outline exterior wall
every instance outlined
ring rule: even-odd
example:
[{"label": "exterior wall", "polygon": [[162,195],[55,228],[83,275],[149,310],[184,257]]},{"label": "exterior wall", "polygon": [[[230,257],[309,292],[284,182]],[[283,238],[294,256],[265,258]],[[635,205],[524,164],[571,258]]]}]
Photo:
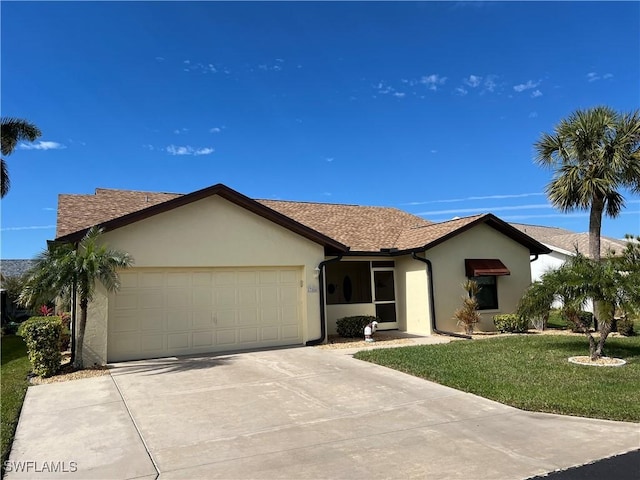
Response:
[{"label": "exterior wall", "polygon": [[549,254],[540,255],[536,261],[531,263],[531,280],[534,281],[540,280],[543,274],[550,270],[556,269],[565,263],[570,256],[557,251],[553,251]]},{"label": "exterior wall", "polygon": [[432,334],[430,322],[428,291],[426,264],[414,259],[409,256],[404,257],[400,257],[396,262],[399,304],[403,307],[398,309],[403,313],[399,317],[399,329],[413,334],[424,335],[428,335]]},{"label": "exterior wall", "polygon": [[466,280],[464,258],[496,258],[501,260],[510,271],[511,275],[497,277],[498,310],[481,310],[482,321],[475,328],[480,331],[494,331],[493,316],[502,313],[512,313],[523,293],[530,283],[531,276],[529,252],[527,248],[512,240],[491,227],[481,224],[425,252],[433,265],[435,305],[437,329],[457,332],[465,330],[456,325],[456,320],[452,318],[454,311],[461,305],[461,297],[464,293],[460,284]]},{"label": "exterior wall", "polygon": [[[324,258],[323,247],[217,196],[213,196],[137,222],[103,234],[104,241],[112,248],[128,252],[134,259],[136,267],[248,267],[297,266],[303,269],[303,287],[307,293],[303,297],[303,337],[305,342],[320,337],[319,285],[314,270]],[[106,363],[108,295],[99,289],[90,307],[87,330],[84,353],[88,363]]]}]

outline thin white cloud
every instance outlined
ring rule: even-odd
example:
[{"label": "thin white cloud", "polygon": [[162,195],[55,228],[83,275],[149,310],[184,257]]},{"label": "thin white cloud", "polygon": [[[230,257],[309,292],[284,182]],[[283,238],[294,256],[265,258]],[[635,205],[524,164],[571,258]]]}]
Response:
[{"label": "thin white cloud", "polygon": [[541,96],[544,94],[539,90],[537,89],[531,93],[531,97],[534,98],[536,98]]},{"label": "thin white cloud", "polygon": [[527,90],[536,88],[540,83],[539,81],[537,82],[531,81],[533,80],[528,80],[526,83],[522,84],[515,85],[513,88],[515,91],[519,93],[524,91]]},{"label": "thin white cloud", "polygon": [[173,133],[176,134],[180,134],[188,132],[189,130],[190,129],[186,128],[182,127],[184,128],[179,128],[174,130]]},{"label": "thin white cloud", "polygon": [[443,85],[446,83],[447,77],[441,76],[438,74],[432,74],[425,76],[421,77],[420,82],[421,83],[427,86],[428,89],[435,91],[439,88],[438,87]]},{"label": "thin white cloud", "polygon": [[21,143],[18,148],[28,150],[46,150],[59,149],[63,149],[67,148],[65,145],[57,142],[49,141],[39,141],[35,143]]},{"label": "thin white cloud", "polygon": [[483,207],[472,208],[456,209],[440,210],[420,212],[415,215],[426,215],[424,216],[435,215],[460,214],[470,214],[490,212],[535,209],[548,209],[554,207],[550,204],[531,204],[527,205]]},{"label": "thin white cloud", "polygon": [[161,56],[157,56],[156,55],[155,60],[159,62],[163,62],[165,59],[165,58]]},{"label": "thin white cloud", "polygon": [[485,79],[483,84],[483,88],[481,93],[488,92],[494,92],[495,88],[498,86],[496,81],[499,77],[496,75],[488,75]]},{"label": "thin white cloud", "polygon": [[154,151],[155,149],[155,147],[153,145],[149,144],[143,144],[142,147],[143,148],[150,151]]},{"label": "thin white cloud", "polygon": [[43,207],[42,210],[45,211],[56,211],[56,208],[50,207]]},{"label": "thin white cloud", "polygon": [[394,92],[393,95],[394,96],[398,98],[402,98],[405,97],[406,94],[403,92]]},{"label": "thin white cloud", "polygon": [[433,149],[431,150],[430,151],[431,154],[436,154],[437,152],[437,150]]},{"label": "thin white cloud", "polygon": [[609,73],[605,73],[604,75],[601,75],[596,72],[590,72],[586,74],[586,78],[588,82],[594,82],[603,79],[609,79],[613,77],[613,74]]},{"label": "thin white cloud", "polygon": [[471,196],[462,198],[434,200],[430,201],[410,202],[402,205],[421,205],[437,203],[452,203],[468,201],[501,199],[522,198],[537,196],[545,196],[545,193],[539,192],[533,193],[511,194],[498,194],[482,196]]},{"label": "thin white cloud", "polygon": [[460,96],[464,96],[468,94],[468,90],[467,90],[463,87],[457,87],[454,92],[458,95]]},{"label": "thin white cloud", "polygon": [[325,161],[330,163],[334,161],[334,158],[332,157],[328,157],[324,159],[327,160]]},{"label": "thin white cloud", "polygon": [[482,78],[481,76],[471,75],[466,79],[465,78],[464,83],[469,86],[473,88],[477,87],[481,84]]},{"label": "thin white cloud", "polygon": [[528,118],[534,118],[538,117],[538,113],[535,111],[533,111],[529,113]]},{"label": "thin white cloud", "polygon": [[215,150],[214,148],[210,147],[195,148],[189,145],[183,146],[170,145],[165,148],[166,152],[173,156],[194,155],[192,156],[208,155],[214,152]]},{"label": "thin white cloud", "polygon": [[217,127],[213,127],[208,131],[211,133],[217,133],[221,132],[221,128]]},{"label": "thin white cloud", "polygon": [[34,230],[55,229],[57,225],[43,225],[39,226],[26,226],[10,227],[6,227],[0,228],[0,231],[15,231]]}]

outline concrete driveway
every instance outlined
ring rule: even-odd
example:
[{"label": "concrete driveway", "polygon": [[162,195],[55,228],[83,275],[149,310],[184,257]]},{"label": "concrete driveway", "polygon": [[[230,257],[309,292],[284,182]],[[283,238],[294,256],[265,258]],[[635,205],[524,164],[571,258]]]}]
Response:
[{"label": "concrete driveway", "polygon": [[[78,473],[61,474],[79,478],[152,478],[168,479],[257,478],[340,478],[519,479],[578,465],[638,448],[640,444],[640,432],[637,424],[528,413],[385,368],[355,360],[343,351],[295,348],[247,353],[121,363],[114,366],[111,376],[30,388],[10,461],[43,459],[47,451],[52,459],[76,459]],[[39,440],[33,436],[46,430],[45,410],[56,408],[57,422],[80,418],[93,419],[93,425],[83,420],[81,429],[71,428],[68,436],[71,450],[46,450],[47,439]],[[66,386],[69,408],[51,406]],[[50,478],[33,472],[29,474],[10,473],[8,478]],[[33,414],[45,423],[37,429],[32,425]],[[103,391],[92,403],[88,398],[97,391]]]}]

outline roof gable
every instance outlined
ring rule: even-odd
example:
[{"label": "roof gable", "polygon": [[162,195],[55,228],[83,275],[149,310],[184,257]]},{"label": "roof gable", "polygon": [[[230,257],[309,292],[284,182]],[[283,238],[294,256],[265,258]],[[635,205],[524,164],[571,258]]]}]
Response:
[{"label": "roof gable", "polygon": [[[115,198],[122,199],[121,204],[113,198],[107,198],[114,195],[114,191],[98,189],[95,197],[79,195],[81,201],[87,201],[100,204],[102,208],[90,209],[90,213],[82,216],[85,223],[91,218],[103,217],[92,224],[64,235],[58,236],[57,240],[62,242],[75,241],[79,240],[92,225],[99,225],[107,231],[112,230],[208,197],[216,195],[241,207],[313,241],[322,245],[331,250],[342,252],[347,251],[348,247],[335,240],[253,200],[222,184],[212,186],[186,195],[168,194],[152,197],[150,192],[125,192],[129,198],[123,199],[124,195],[115,194]],[[59,204],[58,218],[60,223],[60,217],[67,218],[71,202],[66,201],[63,208]],[[129,210],[129,212],[119,216],[111,216],[118,210]],[[143,197],[145,205],[152,205],[140,208]]]}]

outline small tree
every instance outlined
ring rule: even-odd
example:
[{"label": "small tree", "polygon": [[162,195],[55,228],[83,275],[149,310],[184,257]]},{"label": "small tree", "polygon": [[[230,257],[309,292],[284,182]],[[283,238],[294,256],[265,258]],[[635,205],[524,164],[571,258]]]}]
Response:
[{"label": "small tree", "polygon": [[[615,312],[631,313],[640,309],[640,237],[634,238],[627,235],[627,244],[620,257],[615,257],[610,254],[599,262],[578,253],[559,268],[546,273],[539,282],[532,284],[519,302],[518,314],[528,318],[533,318],[547,314],[554,300],[560,300],[563,304],[562,310],[565,317],[574,324],[576,330],[585,334],[589,342],[589,352],[592,360],[602,357],[606,340],[612,330]],[[582,308],[589,299],[593,299],[598,309],[598,314],[602,326],[597,341],[581,318]]]},{"label": "small tree", "polygon": [[98,281],[110,292],[118,289],[120,285],[117,269],[131,267],[133,260],[127,253],[109,249],[100,242],[102,230],[93,226],[76,246],[69,244],[54,245],[40,255],[30,273],[20,296],[20,301],[26,305],[38,305],[51,298],[58,296],[68,296],[75,285],[80,308],[80,316],[73,355],[76,368],[83,368],[82,352],[89,304],[95,292],[96,281]]},{"label": "small tree", "polygon": [[457,324],[464,327],[466,334],[472,334],[474,330],[474,326],[482,319],[478,311],[478,304],[477,295],[480,289],[479,285],[473,280],[468,279],[460,285],[465,290],[466,294],[461,297],[463,305],[454,312],[454,317],[457,321]]}]

